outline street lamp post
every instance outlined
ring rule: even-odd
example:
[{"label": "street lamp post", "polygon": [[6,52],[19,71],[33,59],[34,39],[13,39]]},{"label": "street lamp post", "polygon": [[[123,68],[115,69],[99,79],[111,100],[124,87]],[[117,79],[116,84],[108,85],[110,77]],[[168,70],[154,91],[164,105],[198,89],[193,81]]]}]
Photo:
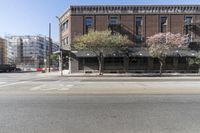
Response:
[{"label": "street lamp post", "polygon": [[62,49],[60,49],[60,53],[61,51],[60,56],[60,66],[61,72],[61,76],[63,76],[63,56]]},{"label": "street lamp post", "polygon": [[52,63],[51,58],[52,50],[52,46],[51,33],[51,23],[49,23],[49,61],[48,59],[49,63],[49,72],[51,72],[51,67]]},{"label": "street lamp post", "polygon": [[47,59],[44,59],[45,71],[46,73],[47,67]]},{"label": "street lamp post", "polygon": [[63,58],[62,47],[61,34],[61,29],[60,28],[61,24],[60,19],[57,15],[56,18],[58,19],[59,25],[59,32],[60,40],[59,38],[60,43],[59,47],[60,53],[59,60],[59,64],[61,75],[62,77],[63,75]]}]

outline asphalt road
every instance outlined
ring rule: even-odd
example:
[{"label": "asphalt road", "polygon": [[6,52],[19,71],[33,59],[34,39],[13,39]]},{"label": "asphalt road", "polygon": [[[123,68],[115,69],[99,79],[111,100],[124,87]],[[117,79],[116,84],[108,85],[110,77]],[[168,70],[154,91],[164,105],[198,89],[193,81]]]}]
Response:
[{"label": "asphalt road", "polygon": [[111,95],[91,96],[49,95],[45,94],[39,95],[19,95],[13,94],[11,95],[0,95],[0,132],[3,133],[199,133],[200,129],[199,122],[200,124],[200,95],[117,95],[113,96]]},{"label": "asphalt road", "polygon": [[[200,129],[199,123],[200,123],[200,86],[197,78],[183,79],[179,78],[172,80],[169,78],[165,79],[153,78],[141,78],[139,83],[133,77],[132,82],[124,80],[119,82],[120,79],[111,78],[108,82],[104,79],[100,80],[93,78],[83,78],[77,77],[73,78],[67,77],[62,78],[54,75],[50,76],[43,75],[36,73],[15,74],[13,73],[8,74],[0,73],[0,133],[199,133]],[[144,92],[139,94],[138,92]]]},{"label": "asphalt road", "polygon": [[64,94],[62,93],[71,94],[200,94],[200,77],[161,77],[163,78],[157,77],[60,77],[58,72],[54,74],[30,73],[0,73],[0,93],[34,93],[38,94],[43,93],[53,93],[51,94],[59,93]]}]

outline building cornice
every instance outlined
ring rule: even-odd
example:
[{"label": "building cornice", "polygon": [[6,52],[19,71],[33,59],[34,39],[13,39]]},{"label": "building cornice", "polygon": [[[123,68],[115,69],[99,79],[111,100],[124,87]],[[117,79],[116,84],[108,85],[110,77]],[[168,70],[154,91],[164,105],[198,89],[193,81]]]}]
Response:
[{"label": "building cornice", "polygon": [[63,14],[59,16],[59,21],[62,20],[65,15],[70,14],[71,10],[71,7],[65,11],[64,12]]},{"label": "building cornice", "polygon": [[70,6],[70,10],[69,8],[62,16],[69,12],[72,14],[70,15],[87,14],[200,14],[200,5],[83,5],[77,6],[77,5],[75,6]]}]

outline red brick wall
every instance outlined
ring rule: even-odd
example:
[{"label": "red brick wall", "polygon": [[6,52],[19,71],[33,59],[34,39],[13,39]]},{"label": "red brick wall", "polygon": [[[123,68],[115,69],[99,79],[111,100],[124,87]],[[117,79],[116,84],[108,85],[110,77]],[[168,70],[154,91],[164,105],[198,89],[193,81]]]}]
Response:
[{"label": "red brick wall", "polygon": [[83,35],[83,28],[84,30],[83,23],[83,16],[71,16],[71,36],[72,40],[73,40],[75,36],[79,35]]},{"label": "red brick wall", "polygon": [[146,33],[146,37],[149,37],[155,34],[161,32],[158,30],[159,24],[159,16],[157,15],[146,15],[146,28],[145,26],[146,30],[145,28]]},{"label": "red brick wall", "polygon": [[[160,32],[160,17],[163,16],[167,16],[168,20],[167,30],[168,32],[185,34],[184,27],[184,18],[186,15],[175,15],[177,14],[169,15],[170,14],[164,15],[166,14],[160,15],[142,15],[144,14],[138,15],[133,15],[135,14],[131,15],[119,15],[120,17],[120,21],[122,25],[127,32],[125,33],[130,37],[128,38],[133,39],[135,34],[135,17],[141,17],[143,18],[142,33],[144,37],[148,37]],[[71,34],[72,40],[77,35],[82,35],[84,32],[84,16],[71,16],[69,24],[69,26],[71,30]],[[100,31],[108,29],[108,21],[109,15],[95,15],[94,17],[93,15],[94,25],[94,29]],[[188,16],[193,16],[194,20],[193,18],[194,21],[199,20],[200,22],[200,15],[187,15]],[[63,33],[62,39],[63,38],[67,35],[68,35],[69,37],[70,33]],[[200,39],[200,34],[198,35],[194,35],[194,36]]]},{"label": "red brick wall", "polygon": [[122,25],[121,30],[122,34],[127,34],[127,35],[131,41],[133,41],[134,35],[134,20],[135,22],[134,17],[133,15],[121,15],[121,21],[120,21]]},{"label": "red brick wall", "polygon": [[[196,31],[197,31],[195,36],[196,38],[196,39],[200,40],[200,29],[196,29]],[[200,22],[200,15],[196,15],[195,18],[195,22]]]},{"label": "red brick wall", "polygon": [[179,33],[184,34],[184,15],[171,15],[171,28],[170,28],[172,33]]},{"label": "red brick wall", "polygon": [[98,31],[107,30],[108,28],[108,15],[101,15],[99,16],[100,15],[96,16],[96,30]]}]

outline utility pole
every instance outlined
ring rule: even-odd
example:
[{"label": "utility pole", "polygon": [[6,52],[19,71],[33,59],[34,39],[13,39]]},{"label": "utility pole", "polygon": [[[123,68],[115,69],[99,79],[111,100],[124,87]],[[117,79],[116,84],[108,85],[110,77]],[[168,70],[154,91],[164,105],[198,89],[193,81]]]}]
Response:
[{"label": "utility pole", "polygon": [[59,25],[59,32],[60,40],[59,38],[60,46],[59,44],[60,53],[59,60],[59,64],[61,75],[62,77],[63,75],[63,55],[62,46],[61,33],[61,24],[60,19],[57,15],[56,18],[58,19]]},{"label": "utility pole", "polygon": [[49,72],[51,72],[51,67],[52,63],[51,59],[52,51],[52,46],[51,33],[51,23],[49,23],[49,63],[48,61],[49,65]]}]

